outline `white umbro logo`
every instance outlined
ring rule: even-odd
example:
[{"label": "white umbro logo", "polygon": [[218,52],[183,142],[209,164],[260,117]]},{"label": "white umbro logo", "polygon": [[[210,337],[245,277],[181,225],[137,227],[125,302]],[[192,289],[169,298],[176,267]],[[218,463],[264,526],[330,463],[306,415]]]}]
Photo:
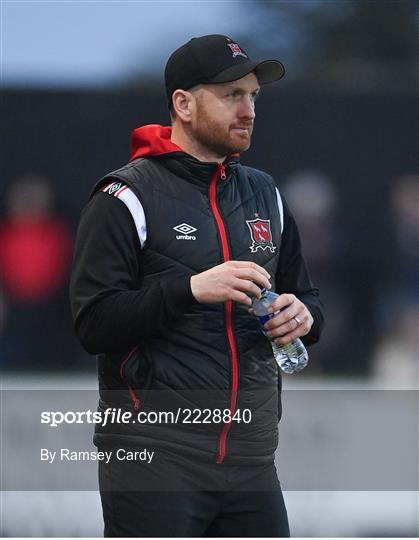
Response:
[{"label": "white umbro logo", "polygon": [[197,229],[185,223],[183,223],[179,225],[172,228],[178,232],[185,234],[188,234],[196,231]]},{"label": "white umbro logo", "polygon": [[198,230],[196,228],[185,223],[183,223],[172,228],[174,229],[174,230],[183,234],[177,235],[176,234],[176,239],[179,240],[196,240],[196,236],[190,234]]}]

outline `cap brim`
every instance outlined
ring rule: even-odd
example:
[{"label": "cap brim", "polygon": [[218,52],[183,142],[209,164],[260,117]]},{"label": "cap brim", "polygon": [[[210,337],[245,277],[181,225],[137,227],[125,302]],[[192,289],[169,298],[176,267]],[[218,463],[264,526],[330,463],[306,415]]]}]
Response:
[{"label": "cap brim", "polygon": [[280,61],[274,60],[266,60],[262,61],[254,61],[244,62],[223,71],[206,82],[211,83],[217,83],[230,82],[239,79],[254,71],[260,85],[273,82],[279,80],[284,76],[285,72],[284,66]]}]

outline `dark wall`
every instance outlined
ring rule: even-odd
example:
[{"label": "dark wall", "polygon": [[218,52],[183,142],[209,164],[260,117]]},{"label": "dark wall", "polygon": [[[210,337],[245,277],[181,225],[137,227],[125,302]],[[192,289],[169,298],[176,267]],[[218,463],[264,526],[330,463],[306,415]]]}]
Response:
[{"label": "dark wall", "polygon": [[[257,120],[252,147],[242,158],[243,162],[271,172],[279,184],[290,174],[299,169],[318,169],[329,175],[337,185],[340,205],[338,219],[341,232],[341,257],[332,263],[332,272],[338,275],[341,286],[347,289],[354,300],[348,321],[362,348],[362,354],[353,347],[344,363],[349,362],[354,371],[364,371],[369,342],[373,346],[375,333],[374,322],[375,304],[393,269],[391,225],[389,219],[389,195],[392,184],[399,175],[418,168],[418,101],[414,96],[354,96],[286,95],[277,87],[266,88],[257,104]],[[2,95],[2,155],[0,182],[1,202],[8,184],[21,174],[32,172],[46,174],[57,187],[61,210],[75,226],[80,212],[94,183],[106,173],[124,164],[129,158],[130,131],[139,125],[149,123],[168,123],[169,118],[163,94],[150,87],[139,91],[112,93],[33,91],[5,91]]]},{"label": "dark wall", "polygon": [[[252,147],[243,157],[243,162],[268,170],[279,179],[297,169],[309,167],[324,170],[335,179],[347,204],[347,216],[352,215],[354,209],[368,219],[374,219],[368,208],[373,207],[373,214],[380,211],[380,202],[394,177],[400,173],[417,167],[418,117],[418,102],[416,98],[403,96],[354,97],[283,95],[278,90],[268,89],[257,103],[257,120]],[[151,88],[133,93],[54,92],[48,91],[7,91],[2,93],[2,143],[3,159],[1,163],[0,189],[22,173],[31,172],[43,173],[51,177],[71,211],[76,211],[85,199],[93,183],[104,174],[126,162],[129,157],[129,143],[130,131],[139,125],[149,123],[168,123],[169,117],[163,95]]]}]

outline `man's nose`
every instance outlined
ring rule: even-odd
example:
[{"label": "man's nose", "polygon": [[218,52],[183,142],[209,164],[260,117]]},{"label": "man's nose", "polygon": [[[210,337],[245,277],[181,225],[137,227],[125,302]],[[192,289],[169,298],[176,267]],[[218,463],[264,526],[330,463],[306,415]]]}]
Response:
[{"label": "man's nose", "polygon": [[255,109],[254,100],[252,96],[244,96],[241,102],[240,112],[240,116],[244,118],[247,118],[253,120],[255,117]]}]

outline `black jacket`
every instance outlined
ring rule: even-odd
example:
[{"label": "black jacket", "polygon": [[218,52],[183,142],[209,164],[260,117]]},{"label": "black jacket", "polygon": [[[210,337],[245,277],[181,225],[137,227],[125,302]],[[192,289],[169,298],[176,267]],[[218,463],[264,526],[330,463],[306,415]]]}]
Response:
[{"label": "black jacket", "polygon": [[[263,172],[240,165],[234,156],[222,165],[201,162],[183,152],[169,141],[169,128],[148,126],[134,131],[134,137],[139,143],[128,165],[108,175],[99,182],[82,216],[77,237],[71,285],[71,296],[76,332],[88,352],[99,354],[100,409],[116,406],[136,411],[176,411],[195,410],[230,410],[232,415],[248,408],[251,412],[251,422],[221,420],[210,413],[205,413],[212,422],[198,423],[113,425],[97,428],[95,443],[100,446],[125,443],[134,446],[151,444],[218,463],[272,460],[277,444],[277,425],[280,415],[280,374],[269,344],[245,306],[233,303],[203,305],[196,302],[190,290],[190,277],[227,260],[251,260],[266,268],[271,275],[277,292],[293,293],[306,304],[314,319],[312,330],[304,339],[306,344],[317,342],[323,323],[322,308],[317,289],[311,283],[302,255],[297,226],[284,201],[282,221],[273,179]],[[146,238],[140,246],[141,231],[133,216],[136,212],[118,197],[128,189],[144,211]]]}]

